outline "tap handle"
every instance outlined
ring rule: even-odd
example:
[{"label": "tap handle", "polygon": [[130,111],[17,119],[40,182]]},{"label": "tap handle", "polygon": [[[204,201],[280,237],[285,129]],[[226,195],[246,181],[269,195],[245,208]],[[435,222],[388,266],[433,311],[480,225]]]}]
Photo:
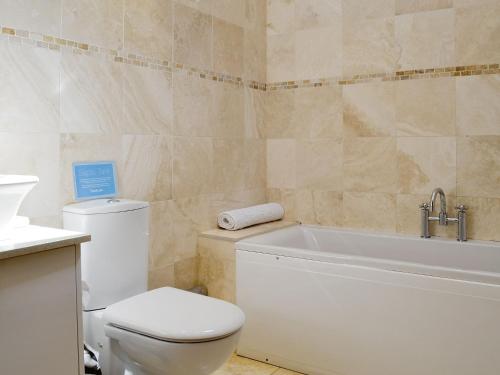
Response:
[{"label": "tap handle", "polygon": [[467,208],[463,205],[458,205],[456,206],[457,212],[458,228],[457,233],[457,240],[463,242],[463,241],[467,241],[467,220],[466,216],[467,216],[466,212]]},{"label": "tap handle", "polygon": [[425,202],[419,205],[419,207],[420,209],[425,210],[429,210],[430,208],[430,204]]}]

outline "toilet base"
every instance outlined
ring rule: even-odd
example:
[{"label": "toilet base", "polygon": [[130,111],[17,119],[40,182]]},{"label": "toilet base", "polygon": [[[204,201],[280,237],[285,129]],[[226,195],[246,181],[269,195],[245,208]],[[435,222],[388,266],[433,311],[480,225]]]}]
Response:
[{"label": "toilet base", "polygon": [[[212,373],[224,364],[234,352],[240,335],[240,331],[226,337],[217,340],[198,343],[177,343],[163,341],[117,328],[106,324],[105,331],[110,339],[110,352],[112,358],[118,358],[124,366],[124,374],[131,375],[208,375]],[[121,375],[116,372],[110,375]]]},{"label": "toilet base", "polygon": [[124,363],[111,352],[110,347],[110,339],[105,334],[103,316],[105,309],[89,311],[83,311],[84,342],[98,355],[98,361],[103,375],[125,375],[125,368]]}]

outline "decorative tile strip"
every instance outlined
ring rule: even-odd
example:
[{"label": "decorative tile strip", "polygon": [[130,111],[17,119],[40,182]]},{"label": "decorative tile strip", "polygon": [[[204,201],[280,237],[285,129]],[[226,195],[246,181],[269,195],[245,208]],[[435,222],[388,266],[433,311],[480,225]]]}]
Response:
[{"label": "decorative tile strip", "polygon": [[241,77],[233,76],[208,70],[200,69],[162,59],[134,54],[126,51],[104,48],[76,41],[69,40],[48,35],[23,30],[0,26],[0,38],[9,40],[9,42],[18,43],[40,48],[46,48],[55,51],[60,51],[67,50],[73,53],[106,58],[117,63],[127,64],[157,70],[162,70],[170,72],[184,72],[192,76],[198,77],[202,79],[212,80],[263,91],[267,90],[265,83],[249,80],[245,80]]},{"label": "decorative tile strip", "polygon": [[339,78],[337,77],[322,79],[313,79],[293,81],[276,82],[267,84],[267,91],[312,87],[320,87],[336,85],[349,85],[377,81],[393,81],[436,78],[447,77],[456,77],[476,75],[500,74],[499,63],[491,64],[473,65],[418,69],[403,71],[398,71],[390,73],[384,73],[362,74]]},{"label": "decorative tile strip", "polygon": [[85,43],[65,39],[29,31],[0,26],[0,37],[14,43],[19,43],[41,48],[45,48],[55,51],[69,50],[74,53],[107,58],[114,62],[170,72],[184,72],[191,76],[214,81],[221,82],[263,91],[269,91],[316,87],[322,87],[338,85],[349,85],[377,81],[398,81],[403,80],[469,76],[474,75],[500,74],[499,63],[475,65],[417,69],[387,73],[379,73],[361,74],[344,77],[335,77],[266,83],[249,80],[245,80],[241,77],[233,76],[208,70],[200,69],[158,58],[138,55],[121,50],[115,50],[96,46]]}]

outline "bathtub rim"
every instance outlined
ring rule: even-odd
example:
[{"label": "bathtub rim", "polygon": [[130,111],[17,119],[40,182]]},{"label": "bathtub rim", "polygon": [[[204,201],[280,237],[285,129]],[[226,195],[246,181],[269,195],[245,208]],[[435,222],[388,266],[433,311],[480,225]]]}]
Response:
[{"label": "bathtub rim", "polygon": [[423,239],[414,235],[358,230],[350,228],[342,228],[314,225],[310,225],[298,223],[297,225],[278,229],[262,234],[246,238],[235,243],[235,250],[245,251],[315,261],[335,263],[340,265],[364,267],[389,271],[406,273],[423,276],[433,277],[500,286],[500,273],[477,270],[467,270],[459,268],[446,267],[408,261],[369,257],[360,255],[352,255],[314,250],[297,247],[288,247],[269,244],[256,243],[254,239],[270,236],[274,233],[281,231],[289,231],[295,228],[310,228],[321,230],[382,238],[401,239],[413,241],[421,241],[450,244],[455,242],[459,246],[497,247],[500,252],[500,242],[492,241],[471,240],[466,242],[460,242],[449,239],[438,237]]}]

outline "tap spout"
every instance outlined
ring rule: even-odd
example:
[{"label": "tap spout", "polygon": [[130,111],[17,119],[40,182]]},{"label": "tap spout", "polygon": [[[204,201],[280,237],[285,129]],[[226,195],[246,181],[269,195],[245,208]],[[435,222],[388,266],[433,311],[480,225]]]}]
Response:
[{"label": "tap spout", "polygon": [[447,223],[446,219],[447,215],[446,199],[444,191],[440,188],[438,187],[433,190],[431,195],[430,204],[430,212],[434,212],[435,203],[437,196],[439,196],[440,202],[439,224],[442,225],[446,225]]}]

